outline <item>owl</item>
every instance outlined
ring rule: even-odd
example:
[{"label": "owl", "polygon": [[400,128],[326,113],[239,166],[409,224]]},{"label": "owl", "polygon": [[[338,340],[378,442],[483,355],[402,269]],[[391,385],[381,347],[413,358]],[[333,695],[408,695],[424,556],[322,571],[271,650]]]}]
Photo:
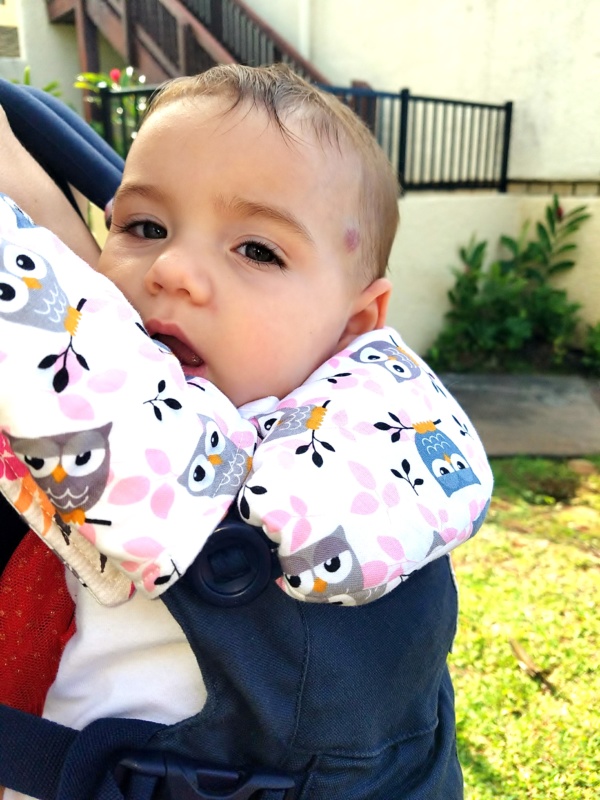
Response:
[{"label": "owl", "polygon": [[4,194],[0,194],[0,197],[4,203],[13,213],[18,228],[22,229],[27,228],[33,228],[37,227],[33,221],[11,198]]},{"label": "owl", "polygon": [[291,408],[281,409],[265,415],[258,416],[256,420],[261,438],[266,438],[270,441],[280,438],[302,434],[308,429],[316,430],[320,426],[326,412],[325,406],[312,404]]},{"label": "owl", "polygon": [[186,468],[177,481],[193,495],[206,495],[213,497],[222,494],[235,494],[245,479],[250,467],[250,460],[246,453],[224,435],[213,420],[203,415],[197,415],[203,424],[204,429]]},{"label": "owl", "polygon": [[39,254],[12,243],[2,242],[0,246],[0,315],[8,320],[54,332],[63,332],[70,328],[70,318],[76,310],[71,308],[66,295],[60,286],[48,261]]},{"label": "owl", "polygon": [[279,556],[283,572],[283,578],[292,590],[292,594],[301,594],[306,602],[326,602],[347,605],[353,605],[369,598],[374,599],[384,593],[386,586],[380,586],[375,589],[365,589],[362,568],[348,542],[343,527],[339,525],[334,532],[314,544],[299,550],[288,556]]},{"label": "owl", "polygon": [[456,444],[430,421],[417,423],[413,426],[416,432],[415,445],[424,463],[448,497],[464,487],[481,483],[470,466],[468,461]]},{"label": "owl", "polygon": [[108,482],[110,462],[109,434],[112,427],[112,422],[98,428],[31,439],[7,435],[14,453],[28,468],[37,485],[43,490],[64,520],[81,524],[85,521],[87,511],[98,502]]},{"label": "owl", "polygon": [[421,371],[420,367],[408,353],[390,342],[382,341],[377,341],[363,347],[351,355],[352,359],[360,363],[376,363],[389,370],[398,382],[414,379],[420,375]]}]

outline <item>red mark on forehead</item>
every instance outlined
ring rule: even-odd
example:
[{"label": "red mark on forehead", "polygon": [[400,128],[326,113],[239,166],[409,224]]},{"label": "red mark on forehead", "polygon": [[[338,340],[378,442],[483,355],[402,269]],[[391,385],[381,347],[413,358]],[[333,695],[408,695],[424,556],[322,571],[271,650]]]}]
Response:
[{"label": "red mark on forehead", "polygon": [[360,242],[360,234],[356,228],[353,227],[346,230],[344,234],[344,244],[349,253],[354,252],[357,248]]}]

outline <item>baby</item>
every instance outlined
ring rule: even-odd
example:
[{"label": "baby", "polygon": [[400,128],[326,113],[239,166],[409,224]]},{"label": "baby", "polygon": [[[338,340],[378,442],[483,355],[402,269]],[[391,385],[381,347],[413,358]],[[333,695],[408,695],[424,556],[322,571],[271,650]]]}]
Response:
[{"label": "baby", "polygon": [[[206,699],[201,677],[183,634],[161,604],[148,602],[178,582],[235,500],[241,517],[265,531],[282,565],[281,589],[298,600],[347,604],[370,602],[395,588],[406,576],[473,535],[484,519],[493,484],[483,449],[464,413],[396,332],[384,327],[391,285],[385,273],[398,222],[397,183],[390,165],[369,131],[347,107],[280,67],[255,69],[230,65],[168,83],[153,100],[127,160],[123,180],[114,201],[110,231],[97,268],[108,280],[57,264],[60,248],[13,207],[18,236],[4,247],[7,317],[28,327],[20,351],[30,342],[38,366],[19,391],[0,395],[0,426],[6,430],[5,464],[13,451],[44,493],[28,520],[56,546],[62,556],[108,606],[129,598],[131,582],[140,591],[118,608],[99,606],[86,589],[70,581],[77,606],[77,632],[67,646],[43,715],[78,729],[101,716],[134,716],[170,723],[199,711]],[[69,308],[55,325],[70,339],[63,352],[50,351],[40,323],[20,315],[27,302],[17,278],[44,283],[50,261]],[[51,484],[91,474],[93,468],[100,476],[85,500],[62,500]],[[89,542],[101,553],[94,575],[82,572]],[[67,447],[48,442],[51,425],[62,437],[69,423],[76,434]],[[6,479],[0,487],[15,502],[18,481]],[[4,386],[11,385],[10,347],[5,347]],[[93,438],[81,438],[85,417],[96,420]],[[29,256],[20,251],[23,230],[32,235]],[[22,405],[28,392],[37,415],[35,423]],[[41,371],[49,377],[42,395],[35,389]],[[165,673],[171,677],[168,703],[161,690]],[[154,427],[141,414],[150,408]]]}]

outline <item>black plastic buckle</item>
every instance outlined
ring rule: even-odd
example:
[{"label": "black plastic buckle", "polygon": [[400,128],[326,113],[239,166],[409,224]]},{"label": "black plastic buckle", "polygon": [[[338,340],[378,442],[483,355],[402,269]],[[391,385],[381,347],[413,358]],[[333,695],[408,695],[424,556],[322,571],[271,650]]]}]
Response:
[{"label": "black plastic buckle", "polygon": [[136,775],[157,779],[147,800],[260,800],[262,791],[281,791],[281,800],[293,800],[295,783],[293,779],[288,776],[262,771],[251,771],[224,769],[199,765],[195,760],[162,752],[142,750],[128,752],[122,756],[114,772],[118,785],[126,798],[128,787],[134,780]]},{"label": "black plastic buckle", "polygon": [[213,605],[225,607],[239,606],[250,602],[265,590],[271,581],[281,574],[281,568],[274,552],[275,547],[267,538],[262,530],[247,523],[227,517],[215,530],[208,539],[201,551],[186,573],[199,597]]}]

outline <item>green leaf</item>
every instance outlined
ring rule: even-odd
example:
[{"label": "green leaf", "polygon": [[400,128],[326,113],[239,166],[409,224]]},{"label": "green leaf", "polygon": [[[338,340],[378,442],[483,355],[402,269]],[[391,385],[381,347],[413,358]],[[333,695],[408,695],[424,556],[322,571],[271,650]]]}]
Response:
[{"label": "green leaf", "polygon": [[556,213],[549,205],[546,209],[546,218],[550,231],[554,236],[555,231]]},{"label": "green leaf", "polygon": [[551,275],[555,274],[562,271],[565,271],[572,268],[575,264],[575,262],[571,260],[566,260],[557,263],[550,266],[548,272]]},{"label": "green leaf", "polygon": [[519,248],[518,244],[516,240],[508,236],[502,235],[500,238],[500,243],[512,253],[515,257],[519,255]]},{"label": "green leaf", "polygon": [[550,252],[552,248],[551,242],[547,230],[544,225],[540,221],[536,225],[537,234],[538,234],[539,241],[542,247],[546,252]]},{"label": "green leaf", "polygon": [[556,255],[575,250],[577,249],[577,245],[573,243],[569,243],[560,246],[560,247],[554,249],[554,255]]}]

